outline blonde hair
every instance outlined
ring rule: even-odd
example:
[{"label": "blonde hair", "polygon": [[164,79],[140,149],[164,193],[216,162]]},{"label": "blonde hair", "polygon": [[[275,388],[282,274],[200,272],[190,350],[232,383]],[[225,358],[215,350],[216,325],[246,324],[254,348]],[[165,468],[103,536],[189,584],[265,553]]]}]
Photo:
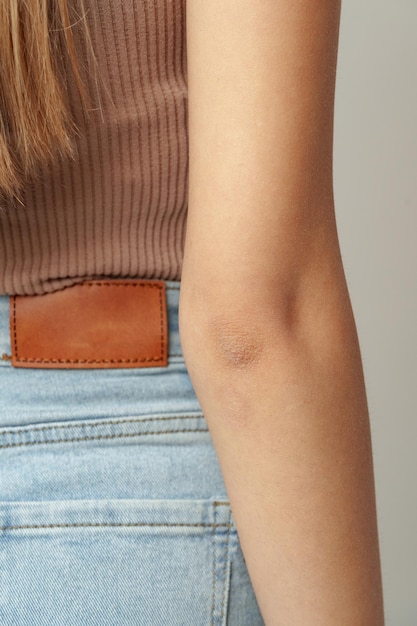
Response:
[{"label": "blonde hair", "polygon": [[87,34],[83,0],[77,0],[81,15],[71,23],[68,0],[0,0],[0,195],[17,197],[24,178],[35,170],[38,164],[46,161],[59,151],[63,154],[73,154],[71,135],[76,129],[65,100],[65,92],[63,81],[63,50],[67,51],[70,66],[83,103],[87,106],[88,98],[81,76],[80,69],[74,46],[73,27],[74,22],[82,21]]}]

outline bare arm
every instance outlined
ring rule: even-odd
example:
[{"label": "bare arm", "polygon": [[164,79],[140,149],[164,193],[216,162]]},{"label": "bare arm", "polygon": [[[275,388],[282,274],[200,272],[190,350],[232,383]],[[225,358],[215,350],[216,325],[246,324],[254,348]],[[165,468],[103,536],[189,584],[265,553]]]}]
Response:
[{"label": "bare arm", "polygon": [[339,0],[187,0],[187,18],[190,166],[189,207],[180,303],[180,332],[186,363],[215,444],[252,583],[267,626],[380,626],[384,625],[369,420],[359,346],[339,249],[334,210],[332,170],[333,109],[340,9]]}]

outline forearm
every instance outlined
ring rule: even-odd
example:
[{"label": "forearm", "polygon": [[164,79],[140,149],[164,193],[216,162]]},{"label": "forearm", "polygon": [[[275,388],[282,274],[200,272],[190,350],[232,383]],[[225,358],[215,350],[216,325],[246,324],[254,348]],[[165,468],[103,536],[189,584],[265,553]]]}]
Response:
[{"label": "forearm", "polygon": [[340,2],[234,0],[230,2],[189,2],[187,12],[189,139],[189,197],[180,304],[180,333],[186,363],[215,444],[251,579],[267,626],[382,626],[383,620],[372,462],[367,404],[355,327],[343,275],[335,223],[332,174],[333,110]]},{"label": "forearm", "polygon": [[313,298],[306,298],[305,309],[313,312],[311,316],[301,314],[301,321],[291,325],[273,322],[273,317],[263,313],[263,306],[246,311],[246,319],[241,319],[242,329],[261,327],[260,333],[234,332],[233,314],[221,328],[211,325],[210,304],[203,316],[197,308],[183,306],[182,341],[189,373],[206,417],[220,462],[248,569],[266,626],[383,626],[383,614],[372,460],[367,404],[355,326],[346,292],[339,297],[329,287],[316,297],[325,304],[318,310]]}]

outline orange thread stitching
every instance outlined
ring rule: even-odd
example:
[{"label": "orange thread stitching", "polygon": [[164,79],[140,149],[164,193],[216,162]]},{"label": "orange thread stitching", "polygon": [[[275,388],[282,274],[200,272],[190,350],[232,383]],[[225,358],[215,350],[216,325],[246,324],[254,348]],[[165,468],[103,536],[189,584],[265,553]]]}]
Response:
[{"label": "orange thread stitching", "polygon": [[0,445],[0,449],[4,449],[13,447],[17,447],[35,445],[69,443],[83,441],[98,440],[113,439],[126,437],[137,437],[149,435],[159,435],[166,434],[185,433],[208,432],[208,428],[204,429],[187,429],[177,430],[153,431],[142,433],[123,433],[112,435],[100,435],[88,437],[80,437],[67,439],[46,441],[38,441],[22,442]]},{"label": "orange thread stitching", "polygon": [[229,544],[231,523],[230,520],[230,510],[229,513],[229,521],[227,525],[226,524],[227,529],[226,550],[225,564],[224,569],[224,591],[222,605],[221,609],[220,622],[222,623],[225,608],[226,598],[226,587],[227,583],[226,578],[227,572],[227,568],[229,556]]},{"label": "orange thread stitching", "polygon": [[211,540],[213,556],[212,569],[212,597],[211,620],[211,626],[214,626],[215,596],[216,597],[216,548],[214,538],[215,540],[216,516],[216,502],[213,503],[214,506],[213,511],[214,516],[214,520],[212,534],[212,542]]},{"label": "orange thread stitching", "polygon": [[164,421],[178,419],[196,419],[200,418],[205,419],[203,414],[192,414],[190,415],[179,415],[156,417],[151,417],[142,419],[134,418],[130,419],[108,420],[103,420],[98,422],[91,420],[91,424],[86,421],[79,421],[76,423],[51,425],[39,427],[33,427],[29,425],[27,427],[13,430],[0,430],[0,435],[11,434],[18,434],[26,432],[33,432],[58,429],[65,429],[81,427],[87,427],[92,428],[104,425],[119,425],[129,423],[140,423],[152,421]]},{"label": "orange thread stitching", "polygon": [[63,524],[30,525],[0,526],[0,531],[27,529],[58,528],[91,527],[154,527],[158,526],[167,527],[214,527],[220,527],[231,528],[231,523],[219,523],[215,524],[203,523],[151,523],[153,522],[145,523],[118,523],[85,523]]}]

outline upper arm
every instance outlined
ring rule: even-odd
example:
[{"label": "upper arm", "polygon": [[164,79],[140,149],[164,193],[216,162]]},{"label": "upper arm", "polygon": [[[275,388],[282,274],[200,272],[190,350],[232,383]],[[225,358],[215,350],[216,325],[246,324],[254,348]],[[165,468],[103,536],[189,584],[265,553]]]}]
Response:
[{"label": "upper arm", "polygon": [[189,145],[189,205],[182,280],[187,285],[216,283],[219,289],[229,290],[239,285],[255,288],[291,281],[320,236],[333,241],[337,247],[333,210],[332,156],[334,94],[341,0],[187,0],[187,38]]}]

